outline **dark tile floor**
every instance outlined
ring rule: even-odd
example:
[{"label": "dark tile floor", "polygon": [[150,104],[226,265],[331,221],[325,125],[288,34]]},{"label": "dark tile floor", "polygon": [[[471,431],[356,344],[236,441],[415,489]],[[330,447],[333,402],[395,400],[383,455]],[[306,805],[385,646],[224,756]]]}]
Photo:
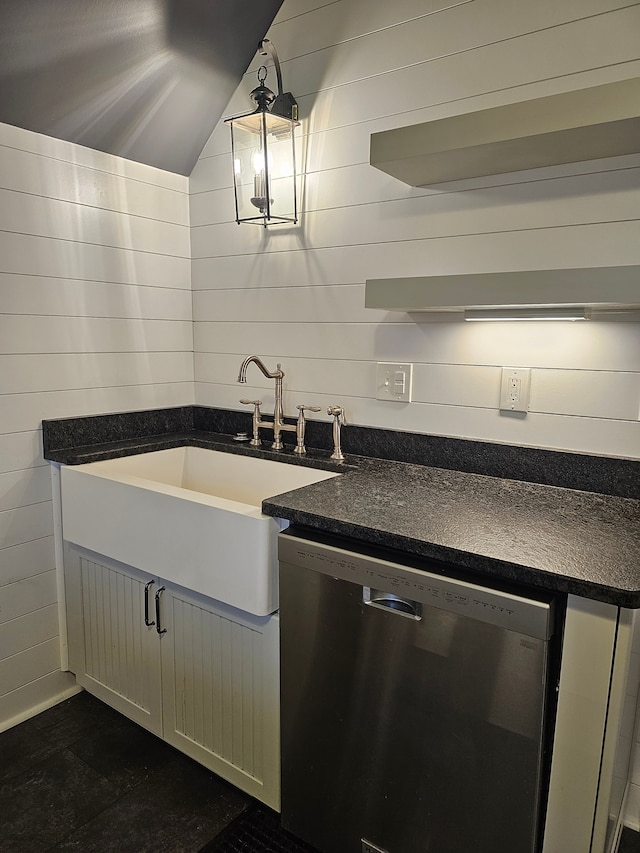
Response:
[{"label": "dark tile floor", "polygon": [[[311,848],[280,829],[278,815],[255,801],[84,692],[0,735],[0,853],[43,853],[47,851],[75,851],[81,853],[245,853],[315,853]],[[625,828],[618,853],[640,853],[640,834]]]},{"label": "dark tile floor", "polygon": [[624,828],[618,850],[618,853],[640,853],[640,833],[634,831],[627,828]]},{"label": "dark tile floor", "polygon": [[[47,851],[137,853],[198,853],[202,851],[256,851],[287,850],[304,853],[310,849],[280,831],[277,815],[84,692],[22,724],[0,734],[0,853],[43,853]],[[266,843],[250,841],[250,846],[233,846],[238,839],[256,832],[264,834]]]}]

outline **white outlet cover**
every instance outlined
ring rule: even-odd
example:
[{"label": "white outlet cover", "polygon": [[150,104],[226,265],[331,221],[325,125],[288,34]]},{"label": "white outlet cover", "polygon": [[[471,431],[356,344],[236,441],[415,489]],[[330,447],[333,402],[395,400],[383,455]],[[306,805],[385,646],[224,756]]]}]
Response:
[{"label": "white outlet cover", "polygon": [[521,368],[503,367],[501,377],[500,403],[499,407],[501,411],[521,412],[529,412],[529,407],[530,386],[531,378],[531,369],[527,368]]},{"label": "white outlet cover", "polygon": [[413,364],[385,363],[377,363],[376,386],[376,399],[381,400],[400,402],[411,402],[412,376]]}]

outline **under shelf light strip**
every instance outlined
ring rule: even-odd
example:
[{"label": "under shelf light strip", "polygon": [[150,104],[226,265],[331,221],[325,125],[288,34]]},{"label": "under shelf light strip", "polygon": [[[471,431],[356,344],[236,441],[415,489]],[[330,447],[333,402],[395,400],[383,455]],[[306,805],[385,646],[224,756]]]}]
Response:
[{"label": "under shelf light strip", "polygon": [[543,308],[467,309],[463,312],[465,321],[583,321],[591,318],[591,311],[583,307],[574,307],[572,308]]}]

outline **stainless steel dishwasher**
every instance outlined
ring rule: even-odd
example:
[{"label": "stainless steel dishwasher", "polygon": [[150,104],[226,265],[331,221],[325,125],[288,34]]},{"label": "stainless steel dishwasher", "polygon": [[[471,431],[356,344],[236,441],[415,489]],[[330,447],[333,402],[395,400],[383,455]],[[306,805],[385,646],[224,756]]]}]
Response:
[{"label": "stainless steel dishwasher", "polygon": [[533,853],[539,849],[541,801],[544,797],[544,748],[548,703],[554,691],[549,689],[554,603],[550,596],[522,595],[442,575],[442,565],[411,566],[381,556],[355,553],[329,537],[309,538],[309,534],[291,527],[279,538],[281,655],[282,826],[325,853]]}]

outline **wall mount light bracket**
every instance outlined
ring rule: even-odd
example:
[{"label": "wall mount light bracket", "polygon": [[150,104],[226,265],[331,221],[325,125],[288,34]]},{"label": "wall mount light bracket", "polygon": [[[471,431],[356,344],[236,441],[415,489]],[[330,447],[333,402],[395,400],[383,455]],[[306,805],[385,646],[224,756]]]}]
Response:
[{"label": "wall mount light bracket", "polygon": [[269,39],[265,38],[260,42],[258,51],[261,55],[270,57],[274,64],[276,75],[278,89],[278,93],[275,97],[270,107],[271,114],[272,113],[294,121],[298,121],[298,105],[294,97],[291,92],[283,92],[282,76],[279,59],[275,48],[273,44]]}]

